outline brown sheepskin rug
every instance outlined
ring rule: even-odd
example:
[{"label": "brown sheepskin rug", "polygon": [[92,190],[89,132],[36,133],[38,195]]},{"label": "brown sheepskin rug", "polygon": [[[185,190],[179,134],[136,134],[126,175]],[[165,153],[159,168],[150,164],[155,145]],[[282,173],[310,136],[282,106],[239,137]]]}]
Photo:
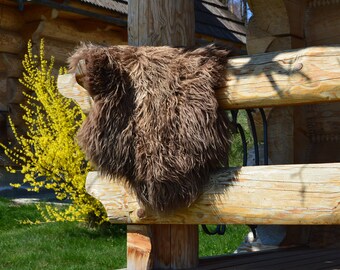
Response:
[{"label": "brown sheepskin rug", "polygon": [[105,47],[90,45],[83,45],[69,58],[70,70],[74,71],[79,60],[84,59],[86,64],[85,87],[93,98],[95,104],[78,133],[78,141],[88,157],[103,175],[125,179],[140,201],[145,207],[160,211],[169,210],[190,205],[198,196],[209,179],[209,174],[213,169],[226,165],[229,146],[230,124],[224,111],[219,109],[214,90],[225,76],[225,67],[228,51],[214,46],[209,46],[191,50],[182,48],[117,46]]}]

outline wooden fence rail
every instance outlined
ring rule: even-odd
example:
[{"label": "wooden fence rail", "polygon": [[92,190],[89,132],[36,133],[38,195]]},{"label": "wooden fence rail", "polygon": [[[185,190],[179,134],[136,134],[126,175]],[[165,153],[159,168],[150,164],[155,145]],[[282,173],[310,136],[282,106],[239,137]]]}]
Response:
[{"label": "wooden fence rail", "polygon": [[[210,184],[197,202],[190,207],[165,216],[140,210],[134,195],[130,194],[122,185],[115,181],[102,178],[94,171],[89,174],[86,185],[87,191],[102,202],[106,208],[111,222],[131,224],[218,224],[222,223],[253,224],[340,224],[340,163],[295,165],[248,167],[225,170],[212,176]],[[277,53],[270,53],[231,58],[227,64],[225,84],[217,91],[217,97],[220,105],[227,109],[292,105],[340,101],[340,46],[314,47]],[[90,110],[92,102],[86,90],[79,85],[76,80],[76,74],[68,74],[58,77],[58,87],[62,94],[77,101],[86,113]],[[86,74],[85,68],[80,63],[78,73]]]},{"label": "wooden fence rail", "polygon": [[[133,194],[129,194],[122,184],[114,180],[100,177],[97,172],[92,172],[87,176],[86,188],[89,193],[102,202],[112,223],[139,224],[164,224],[162,225],[128,225],[127,244],[127,253],[128,269],[149,269],[153,267],[161,269],[179,269],[198,266],[198,241],[197,226],[169,225],[165,224],[329,224],[340,224],[340,163],[321,164],[244,167],[224,170],[211,176],[211,181],[200,198],[191,207],[163,215],[141,209]],[[226,109],[233,109],[297,105],[340,101],[340,46],[327,46],[249,56],[231,58],[226,65],[226,80],[216,93],[220,106]],[[77,101],[86,113],[91,109],[92,102],[86,91],[76,82],[76,74],[69,74],[58,77],[58,86],[61,93]]]},{"label": "wooden fence rail", "polygon": [[[324,102],[334,102],[340,100],[340,46],[326,46],[322,47],[312,47],[303,49],[281,52],[277,52],[230,58],[226,66],[226,79],[223,85],[217,90],[216,95],[219,102],[220,106],[226,109],[233,109],[265,107],[296,105],[319,103]],[[88,112],[92,104],[88,93],[80,85],[76,83],[75,74],[66,74],[58,77],[58,86],[59,90],[64,96],[72,98],[77,101],[84,111]],[[86,73],[85,67],[78,69]]]},{"label": "wooden fence rail", "polygon": [[276,165],[233,168],[219,171],[211,176],[211,181],[197,202],[190,207],[170,213],[162,214],[141,210],[135,196],[128,191],[121,183],[114,180],[100,177],[97,172],[90,172],[87,178],[86,186],[87,192],[103,203],[111,223],[138,224],[340,224],[340,163],[327,163],[325,164],[291,165]]}]

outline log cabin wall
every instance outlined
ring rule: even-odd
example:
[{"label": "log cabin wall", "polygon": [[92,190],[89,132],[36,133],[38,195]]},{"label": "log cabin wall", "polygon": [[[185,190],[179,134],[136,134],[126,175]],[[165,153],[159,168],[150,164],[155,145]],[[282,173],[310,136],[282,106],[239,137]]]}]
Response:
[{"label": "log cabin wall", "polygon": [[[340,1],[312,0],[274,0],[270,1],[258,0],[248,0],[249,4],[254,16],[250,21],[247,31],[247,44],[248,54],[285,50],[317,45],[323,45],[340,44]],[[336,162],[340,161],[340,103],[299,106],[288,108],[267,109],[269,148],[269,158],[273,164],[305,163]],[[308,244],[313,247],[318,246],[339,246],[340,226],[315,226],[311,227],[303,226],[287,226],[287,239],[281,244]],[[261,128],[259,124],[257,128],[261,133]]]},{"label": "log cabin wall", "polygon": [[[20,102],[22,98],[16,78],[20,76],[22,68],[21,67],[20,55],[24,47],[24,41],[20,32],[24,24],[24,21],[21,13],[14,6],[8,6],[4,4],[0,4],[0,112],[1,110],[0,119],[0,142],[7,142],[7,117],[9,109],[13,109],[15,107],[11,105]],[[1,160],[6,160],[2,158]]]},{"label": "log cabin wall", "polygon": [[[340,103],[313,105],[298,107],[295,110],[295,156],[295,163],[306,163],[335,162],[340,161]],[[308,2],[305,10],[304,23],[305,38],[306,46],[325,45],[340,44],[340,1],[330,1],[318,0]],[[313,226],[311,229],[309,243],[311,247],[339,247],[340,231],[340,226]]]},{"label": "log cabin wall", "polygon": [[[296,118],[295,125],[300,128],[295,130],[295,163],[335,162],[340,161],[340,103],[326,104],[303,106],[295,109]],[[319,0],[317,1],[310,1],[306,7],[304,25],[306,46],[329,45],[336,44],[340,44],[340,1],[327,1]],[[305,151],[300,151],[298,145],[301,145],[301,141]]]},{"label": "log cabin wall", "polygon": [[[59,67],[66,65],[66,60],[68,56],[81,41],[88,41],[105,45],[123,44],[127,44],[127,33],[126,28],[74,13],[55,9],[41,5],[25,3],[22,12],[16,1],[9,1],[5,0],[0,3],[0,116],[0,142],[5,143],[9,141],[15,141],[7,120],[7,115],[11,116],[14,124],[19,130],[23,131],[23,123],[20,105],[24,100],[23,92],[24,88],[18,81],[23,71],[21,62],[25,53],[27,52],[27,44],[28,40],[32,40],[34,53],[39,53],[40,41],[43,37],[45,46],[45,58],[49,60],[52,55],[55,59],[55,69],[54,73],[57,74]],[[124,16],[117,13],[89,6],[85,10],[101,15],[119,18]],[[0,165],[5,165],[9,162],[3,154],[1,154]],[[80,8],[79,3],[75,2],[71,7]]]}]

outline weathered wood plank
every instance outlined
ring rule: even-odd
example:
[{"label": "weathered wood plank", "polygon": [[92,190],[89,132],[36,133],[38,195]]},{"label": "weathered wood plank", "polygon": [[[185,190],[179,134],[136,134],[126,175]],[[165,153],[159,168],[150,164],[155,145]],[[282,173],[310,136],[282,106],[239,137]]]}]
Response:
[{"label": "weathered wood plank", "polygon": [[242,254],[237,254],[222,256],[207,257],[200,260],[200,265],[195,269],[200,270],[207,270],[218,269],[231,270],[238,269],[242,270],[265,269],[307,269],[311,270],[322,269],[337,269],[340,264],[339,254],[340,249],[336,248],[329,248],[317,249],[305,247],[301,248],[284,248],[276,250],[254,252]]},{"label": "weathered wood plank", "polygon": [[[260,54],[251,56],[237,57],[230,58],[226,67],[226,79],[224,84],[216,93],[220,106],[226,109],[231,109],[296,105],[309,104],[325,102],[340,101],[340,46],[327,46],[325,47],[313,47],[304,49]],[[64,84],[61,93],[68,88],[72,89],[73,85],[67,86],[68,77],[64,75],[59,78],[59,82]],[[83,109],[88,111],[90,109],[84,104]],[[76,95],[68,95],[69,97],[76,98]],[[84,91],[82,95],[87,94]]]},{"label": "weathered wood plank", "polygon": [[169,0],[158,1],[147,0],[143,1],[130,1],[129,4],[128,29],[129,27],[128,40],[130,45],[141,46],[145,45],[152,46],[159,46],[163,45],[174,46],[193,46],[195,41],[195,22],[193,14],[194,6],[194,2],[186,0],[179,0],[175,1]]},{"label": "weathered wood plank", "polygon": [[106,209],[111,222],[115,223],[140,224],[260,224],[340,224],[340,163],[326,163],[324,164],[292,165],[280,165],[247,167],[237,168],[221,171],[213,175],[209,185],[197,202],[187,209],[181,209],[174,213],[158,214],[153,212],[137,213],[140,208],[135,196],[128,193],[123,186],[116,181],[102,178],[95,171],[88,174],[86,186],[88,193],[101,201]]}]

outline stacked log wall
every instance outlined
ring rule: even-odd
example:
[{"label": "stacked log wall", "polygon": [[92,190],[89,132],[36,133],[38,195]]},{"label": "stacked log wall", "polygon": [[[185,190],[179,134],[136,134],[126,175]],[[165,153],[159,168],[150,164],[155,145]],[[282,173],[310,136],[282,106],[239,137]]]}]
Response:
[{"label": "stacked log wall", "polygon": [[0,143],[6,143],[10,134],[12,134],[6,117],[9,115],[13,118],[18,114],[14,111],[10,111],[10,107],[12,104],[21,102],[22,98],[18,92],[19,90],[18,85],[16,82],[21,74],[22,70],[21,59],[23,50],[25,46],[25,42],[21,34],[21,30],[24,24],[22,13],[17,8],[10,6],[6,6],[3,2],[0,6],[1,21],[0,19],[0,110],[1,114],[0,125]]},{"label": "stacked log wall", "polygon": [[[18,81],[23,71],[22,62],[24,55],[27,51],[27,44],[28,40],[32,40],[34,54],[39,54],[40,42],[44,38],[44,49],[45,59],[49,60],[53,55],[54,59],[54,66],[53,75],[57,75],[59,68],[66,65],[67,58],[78,45],[82,42],[89,42],[106,45],[123,44],[127,44],[127,36],[126,29],[106,23],[77,14],[54,9],[44,6],[25,3],[23,10],[21,12],[18,6],[15,2],[5,0],[0,5],[0,142],[5,144],[9,141],[16,142],[7,118],[10,116],[16,128],[20,131],[25,131],[20,104],[25,102],[23,92],[28,90]],[[94,7],[90,10],[94,12],[100,12],[114,16],[114,14],[105,10],[100,11]]]}]

